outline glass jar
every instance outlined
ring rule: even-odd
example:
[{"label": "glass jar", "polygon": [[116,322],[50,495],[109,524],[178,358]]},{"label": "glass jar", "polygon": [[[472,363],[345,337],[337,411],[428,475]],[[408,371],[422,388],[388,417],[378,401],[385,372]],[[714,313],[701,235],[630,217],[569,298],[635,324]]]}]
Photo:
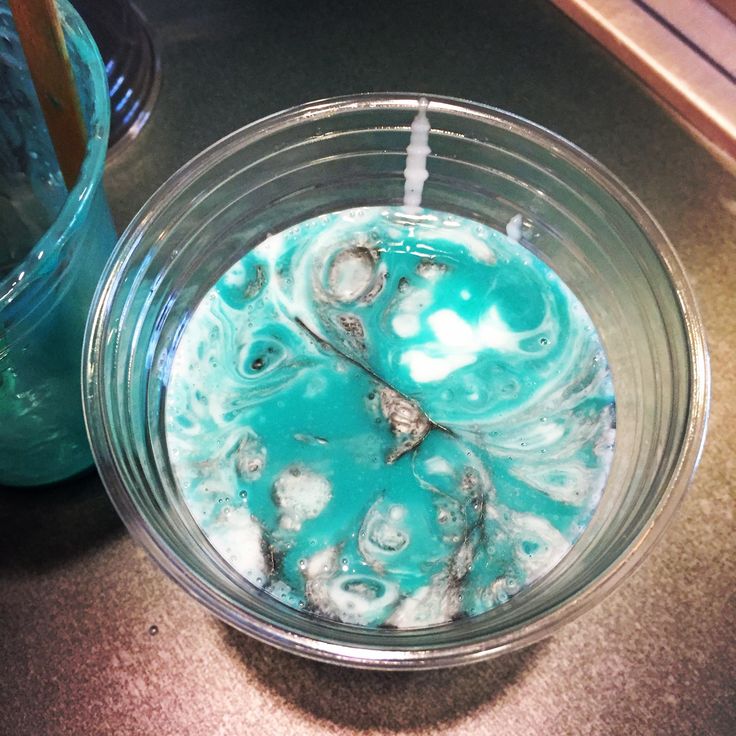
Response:
[{"label": "glass jar", "polygon": [[0,267],[0,484],[35,485],[59,481],[92,466],[83,418],[80,387],[82,344],[88,309],[101,272],[116,238],[101,183],[109,128],[109,106],[104,68],[95,44],[78,15],[65,0],[59,2],[60,15],[88,133],[86,154],[77,183],[66,193],[6,0],[0,0],[0,38],[4,44],[0,53],[0,198],[4,200],[2,256]]},{"label": "glass jar", "polygon": [[282,604],[238,576],[211,547],[189,513],[176,486],[166,448],[163,419],[166,386],[177,341],[196,304],[225,269],[271,234],[312,216],[356,206],[401,203],[408,127],[417,110],[418,96],[369,94],[314,102],[261,120],[214,144],[175,174],[147,203],[123,235],[97,295],[87,337],[85,372],[87,421],[94,453],[111,498],[134,536],[169,575],[223,620],[263,641],[309,657],[364,667],[421,669],[470,662],[535,642],[596,603],[631,573],[668,524],[687,487],[703,444],[709,396],[709,367],[702,327],[687,280],[666,237],[635,197],[602,166],[567,141],[525,120],[492,108],[448,98],[430,97],[431,149],[423,206],[472,218],[501,230],[517,212],[523,215],[528,246],[555,269],[587,307],[604,342],[614,376],[617,402],[617,443],[608,483],[594,518],[570,553],[545,577],[486,614],[421,630],[371,630],[310,617]]}]

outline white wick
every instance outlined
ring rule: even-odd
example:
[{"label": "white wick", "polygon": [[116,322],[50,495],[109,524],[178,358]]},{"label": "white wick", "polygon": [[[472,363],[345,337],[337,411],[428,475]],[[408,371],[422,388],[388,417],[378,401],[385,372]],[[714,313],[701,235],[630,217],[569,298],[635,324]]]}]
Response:
[{"label": "white wick", "polygon": [[509,221],[506,226],[506,231],[508,238],[519,244],[522,236],[522,230],[523,220],[521,214],[515,214]]},{"label": "white wick", "polygon": [[428,144],[430,125],[426,113],[429,104],[427,99],[423,97],[419,101],[419,110],[411,125],[411,131],[410,142],[407,148],[406,166],[404,172],[405,181],[404,198],[404,209],[414,215],[420,210],[424,183],[428,177],[427,164],[427,158],[430,152],[430,148]]}]

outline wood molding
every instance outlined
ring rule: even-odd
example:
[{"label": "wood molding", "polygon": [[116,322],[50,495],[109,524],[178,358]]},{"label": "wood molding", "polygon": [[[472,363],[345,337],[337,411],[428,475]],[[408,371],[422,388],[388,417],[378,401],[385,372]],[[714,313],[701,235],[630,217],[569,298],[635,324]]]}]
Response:
[{"label": "wood molding", "polygon": [[[553,0],[554,4],[616,56],[643,80],[645,84],[661,98],[724,157],[736,162],[736,48],[736,27],[720,9],[715,10],[704,0],[676,0],[667,3],[657,0]],[[733,0],[722,0],[724,6],[734,6]]]}]

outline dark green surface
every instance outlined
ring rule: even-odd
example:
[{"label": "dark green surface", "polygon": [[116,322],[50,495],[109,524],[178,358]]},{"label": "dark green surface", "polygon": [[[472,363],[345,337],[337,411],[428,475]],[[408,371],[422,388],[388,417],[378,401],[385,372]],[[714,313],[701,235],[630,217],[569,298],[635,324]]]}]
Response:
[{"label": "dark green surface", "polygon": [[185,735],[411,733],[522,735],[604,734],[729,735],[736,733],[736,460],[733,416],[736,412],[736,182],[675,124],[620,66],[546,2],[367,3],[150,0],[141,3],[156,29],[163,54],[163,88],[147,129],[108,171],[107,188],[118,223],[125,223],[159,184],[188,158],[236,127],[284,107],[317,97],[371,90],[405,89],[467,97],[519,113],[562,133],[607,164],[641,197],[670,235],[695,285],[710,339],[714,379],[710,432],[697,480],[670,530],[637,574],[599,606],[548,641],[527,651],[461,670],[414,675],[347,672],[282,654],[233,632],[214,620],[164,577],[122,531],[94,478],[52,490],[4,493],[0,506],[0,734],[157,734]]}]

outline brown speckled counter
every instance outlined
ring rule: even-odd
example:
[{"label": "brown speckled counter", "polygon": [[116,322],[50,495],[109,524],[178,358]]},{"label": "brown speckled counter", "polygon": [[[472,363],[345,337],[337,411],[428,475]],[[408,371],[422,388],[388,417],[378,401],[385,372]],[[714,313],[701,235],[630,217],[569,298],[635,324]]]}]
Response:
[{"label": "brown speckled counter", "polygon": [[317,664],[273,650],[221,625],[164,577],[126,535],[94,476],[53,489],[0,492],[0,735],[57,735],[205,736],[402,733],[557,734],[736,734],[736,429],[736,182],[665,114],[623,69],[546,2],[476,0],[457,3],[388,3],[276,0],[148,0],[141,4],[159,35],[165,79],[151,122],[140,139],[108,169],[107,190],[119,224],[124,224],[158,184],[195,153],[229,131],[263,115],[311,98],[367,90],[407,89],[455,95],[497,105],[530,118],[565,135],[603,161],[636,192],[668,231],[693,281],[709,334],[713,373],[713,404],[709,436],[698,476],[671,529],[638,573],[603,603],[554,638],[520,653],[463,669],[415,674],[364,673]]}]

